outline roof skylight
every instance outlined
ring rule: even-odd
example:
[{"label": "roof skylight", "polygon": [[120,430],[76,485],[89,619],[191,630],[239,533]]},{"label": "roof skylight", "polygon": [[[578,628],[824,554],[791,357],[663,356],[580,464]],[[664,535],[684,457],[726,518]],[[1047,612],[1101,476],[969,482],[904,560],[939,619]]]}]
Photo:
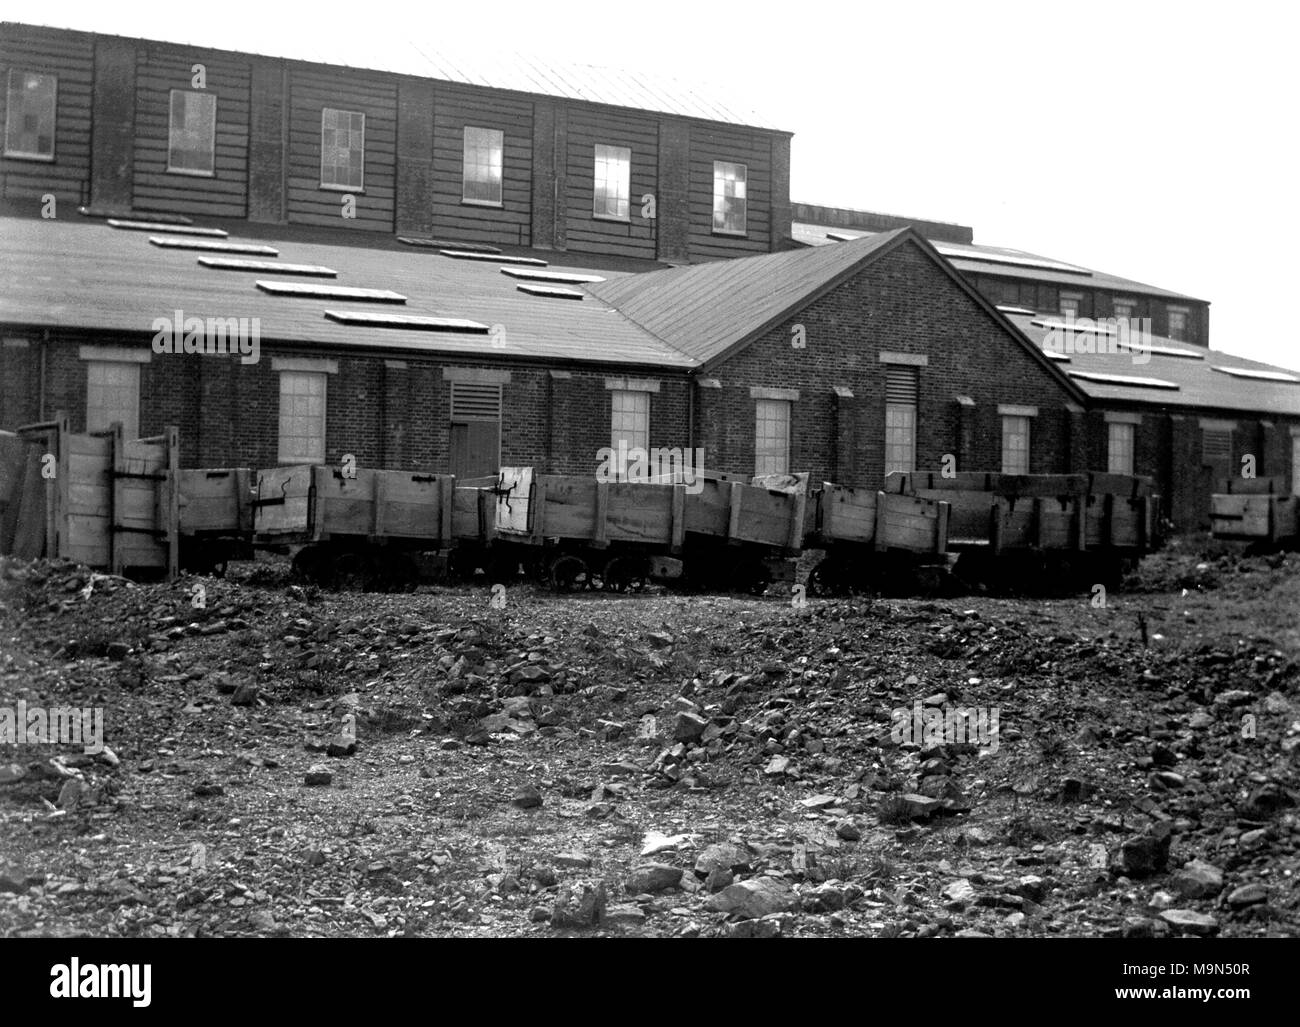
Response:
[{"label": "roof skylight", "polygon": [[518,291],[541,297],[580,300],[584,299],[584,294],[577,290],[552,286],[532,285],[520,283],[516,287]]},{"label": "roof skylight", "polygon": [[217,270],[245,271],[272,274],[296,275],[333,278],[337,276],[337,272],[327,267],[315,265],[280,263],[268,261],[248,260],[241,259],[200,257],[197,262],[202,266]]},{"label": "roof skylight", "polygon": [[489,334],[489,326],[472,320],[446,317],[371,313],[371,312],[325,310],[325,317],[341,324],[360,326],[413,330]]},{"label": "roof skylight", "polygon": [[603,276],[552,271],[539,271],[526,268],[503,266],[500,270],[504,274],[514,278],[530,281],[549,282],[573,284],[596,283],[605,281]]},{"label": "roof skylight", "polygon": [[109,226],[117,229],[154,232],[163,231],[178,235],[198,236],[216,238],[227,238],[229,233],[221,229],[152,222],[137,221],[111,218],[105,223]]},{"label": "roof skylight", "polygon": [[1213,370],[1239,378],[1265,381],[1295,383],[1300,382],[1300,377],[1286,372],[1256,369],[1238,368],[1211,365]]},{"label": "roof skylight", "polygon": [[1102,384],[1127,387],[1177,390],[1181,387],[1176,383],[1161,379],[1144,377],[1085,371],[1070,370],[1066,372],[1072,377]]},{"label": "roof skylight", "polygon": [[[503,259],[499,253],[495,254],[476,250],[444,249],[438,251],[443,255],[455,259],[499,262]],[[542,259],[525,257],[510,257],[511,261],[517,264],[538,267],[548,267],[548,262]]]},{"label": "roof skylight", "polygon": [[232,243],[205,239],[150,236],[149,243],[162,248],[243,254],[261,256],[278,257],[279,251],[273,247],[256,244]]},{"label": "roof skylight", "polygon": [[404,304],[407,300],[404,295],[390,290],[361,288],[302,282],[286,282],[257,280],[254,285],[262,291],[274,295],[289,296],[305,298],[346,299],[386,303]]}]

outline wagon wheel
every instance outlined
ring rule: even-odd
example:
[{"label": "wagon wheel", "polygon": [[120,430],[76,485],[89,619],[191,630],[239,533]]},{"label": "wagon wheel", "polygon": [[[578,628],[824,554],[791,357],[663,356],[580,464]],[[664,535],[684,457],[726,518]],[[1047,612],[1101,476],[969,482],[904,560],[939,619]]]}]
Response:
[{"label": "wagon wheel", "polygon": [[553,590],[564,592],[576,592],[588,589],[591,585],[591,571],[583,559],[572,554],[562,554],[550,563],[549,578]]},{"label": "wagon wheel", "polygon": [[810,571],[807,581],[807,592],[813,596],[823,598],[846,595],[849,591],[849,584],[847,579],[837,567],[832,566],[830,559],[823,559]]},{"label": "wagon wheel", "polygon": [[602,576],[605,590],[619,593],[643,591],[647,584],[648,577],[644,560],[636,557],[613,557],[606,563]]},{"label": "wagon wheel", "polygon": [[771,583],[771,573],[761,564],[756,561],[742,566],[737,569],[736,579],[738,590],[757,596],[763,596]]}]

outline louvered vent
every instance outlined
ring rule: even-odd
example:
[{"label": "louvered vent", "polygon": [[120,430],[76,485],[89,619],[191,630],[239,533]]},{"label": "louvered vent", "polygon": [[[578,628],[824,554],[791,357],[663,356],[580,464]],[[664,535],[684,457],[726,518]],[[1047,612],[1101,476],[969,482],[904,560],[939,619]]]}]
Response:
[{"label": "louvered vent", "polygon": [[918,372],[916,367],[904,365],[886,365],[886,403],[916,406],[918,398]]},{"label": "louvered vent", "polygon": [[497,384],[477,384],[453,382],[451,386],[451,420],[468,421],[499,420],[501,412],[501,386]]}]

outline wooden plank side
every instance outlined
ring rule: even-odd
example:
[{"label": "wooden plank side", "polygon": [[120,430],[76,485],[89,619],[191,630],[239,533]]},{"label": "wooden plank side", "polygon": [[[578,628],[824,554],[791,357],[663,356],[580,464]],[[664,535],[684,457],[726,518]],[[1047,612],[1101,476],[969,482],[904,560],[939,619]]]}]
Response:
[{"label": "wooden plank side", "polygon": [[217,468],[213,469],[182,469],[177,472],[180,529],[183,535],[201,532],[227,532],[236,533],[251,527],[251,509],[247,489],[247,483],[252,472],[246,468]]},{"label": "wooden plank side", "polygon": [[878,532],[875,541],[877,550],[893,549],[927,553],[942,553],[940,522],[943,511],[940,503],[908,496],[879,492],[877,499]]},{"label": "wooden plank side", "polygon": [[875,537],[878,490],[825,483],[815,499],[820,506],[820,533],[825,540],[833,542],[871,543]]},{"label": "wooden plank side", "polygon": [[165,480],[160,477],[134,477],[138,475],[163,475],[169,463],[169,449],[165,437],[158,440],[122,440],[118,432],[114,440],[114,467],[117,474],[113,483],[114,494],[111,544],[113,568],[117,574],[129,567],[168,568],[169,549],[166,537],[152,534],[166,527],[159,524],[159,497],[165,490]]},{"label": "wooden plank side", "polygon": [[533,481],[533,469],[529,467],[501,467],[498,477],[495,518],[495,528],[501,535],[528,535],[530,522],[529,511]]},{"label": "wooden plank side", "polygon": [[19,491],[10,537],[9,552],[20,559],[35,559],[47,554],[47,489],[52,489],[55,485],[42,477],[41,470],[46,447],[42,445],[30,444],[26,447],[21,473],[22,481]]},{"label": "wooden plank side", "polygon": [[281,536],[304,535],[309,532],[308,515],[308,496],[312,481],[312,468],[310,464],[257,470],[255,494],[258,500],[283,499],[282,503],[254,506],[254,533],[260,536]]}]

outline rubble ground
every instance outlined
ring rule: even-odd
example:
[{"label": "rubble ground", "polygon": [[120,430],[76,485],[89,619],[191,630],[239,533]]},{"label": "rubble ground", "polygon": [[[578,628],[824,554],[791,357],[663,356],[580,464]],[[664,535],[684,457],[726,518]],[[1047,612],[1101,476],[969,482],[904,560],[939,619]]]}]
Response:
[{"label": "rubble ground", "polygon": [[486,587],[426,587],[405,595],[326,591],[289,584],[283,561],[232,565],[230,575],[139,586],[62,562],[0,565],[0,708],[102,707],[104,751],[73,744],[0,744],[0,936],[548,936],[581,932],[659,936],[1270,936],[1299,934],[1300,555],[1257,556],[1192,540],[1148,558],[1124,591],[1055,599],[817,599],[674,594],[560,596],[521,585],[497,609]]}]

